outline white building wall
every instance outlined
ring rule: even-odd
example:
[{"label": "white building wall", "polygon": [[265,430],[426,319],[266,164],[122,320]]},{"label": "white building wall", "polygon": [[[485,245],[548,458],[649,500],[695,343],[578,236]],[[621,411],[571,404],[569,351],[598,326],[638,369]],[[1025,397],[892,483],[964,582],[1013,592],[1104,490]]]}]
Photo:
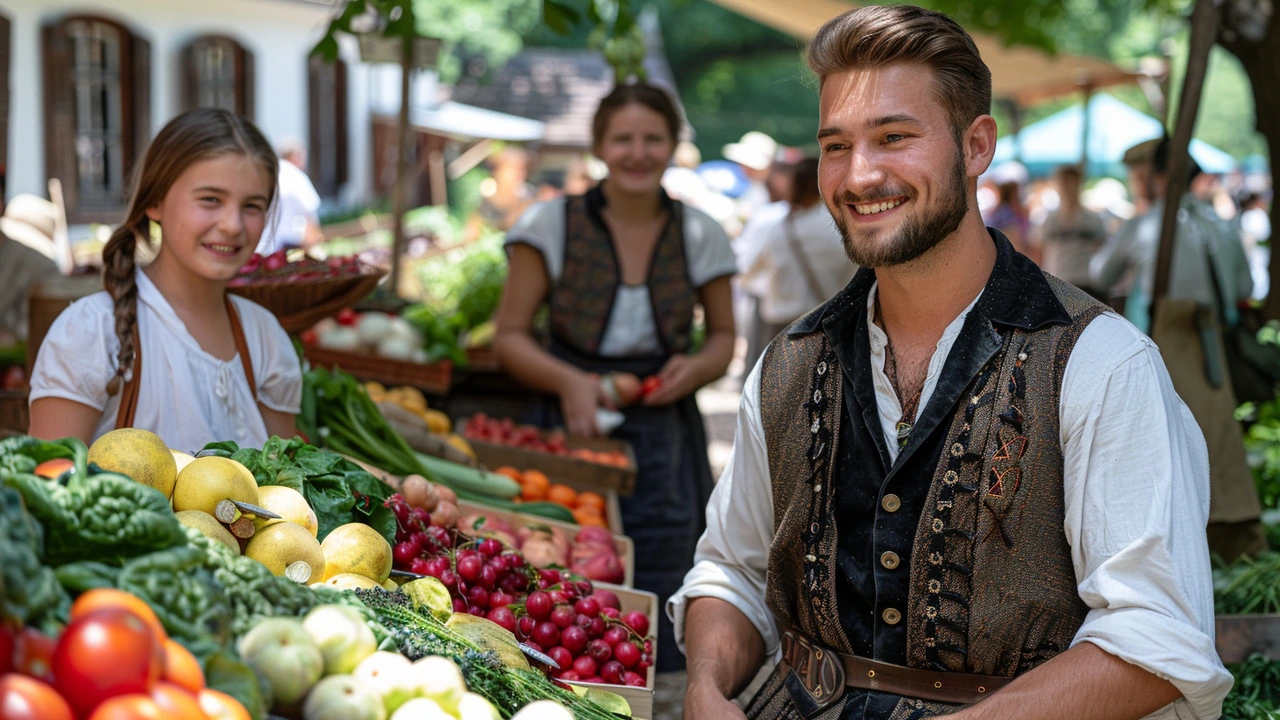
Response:
[{"label": "white building wall", "polygon": [[[151,129],[153,134],[180,110],[181,51],[196,35],[219,34],[233,38],[254,54],[254,121],[274,145],[288,138],[306,140],[308,131],[307,62],[309,52],[326,29],[331,9],[295,0],[49,0],[0,0],[0,9],[11,21],[10,127],[7,194],[30,193],[47,197],[44,153],[41,27],[70,14],[95,14],[120,22],[151,44]],[[355,42],[342,42],[343,56],[348,63],[349,181],[342,200],[352,203],[364,197],[370,184],[370,124],[365,106],[367,71],[359,62]]]}]

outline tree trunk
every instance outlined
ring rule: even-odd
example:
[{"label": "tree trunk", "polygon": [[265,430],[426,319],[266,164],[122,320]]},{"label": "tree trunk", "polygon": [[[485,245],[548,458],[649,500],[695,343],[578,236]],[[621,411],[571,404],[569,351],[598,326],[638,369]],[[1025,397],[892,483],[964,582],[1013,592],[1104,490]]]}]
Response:
[{"label": "tree trunk", "polygon": [[[1254,3],[1229,0],[1222,5],[1222,24],[1219,34],[1219,43],[1239,59],[1249,78],[1255,100],[1256,128],[1266,139],[1272,165],[1280,156],[1280,23],[1275,16],[1247,19],[1245,12],[1260,12],[1250,7]],[[1280,253],[1272,252],[1270,268],[1271,290],[1265,308],[1267,318],[1280,318]],[[1273,201],[1271,211],[1272,236],[1273,244],[1280,230],[1280,202]]]}]

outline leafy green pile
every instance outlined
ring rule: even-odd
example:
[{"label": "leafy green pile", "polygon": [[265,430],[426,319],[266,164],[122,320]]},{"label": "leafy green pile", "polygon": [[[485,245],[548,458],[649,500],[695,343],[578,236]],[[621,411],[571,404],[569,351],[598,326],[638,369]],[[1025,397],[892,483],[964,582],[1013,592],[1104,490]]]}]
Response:
[{"label": "leafy green pile", "polygon": [[1235,679],[1235,684],[1225,699],[1222,708],[1222,719],[1227,720],[1280,720],[1280,661],[1274,661],[1256,653],[1244,662],[1227,666]]},{"label": "leafy green pile", "polygon": [[426,339],[426,347],[429,362],[449,357],[458,365],[466,366],[466,356],[460,340],[462,335],[492,318],[500,302],[507,274],[507,262],[501,234],[493,233],[423,263],[419,272],[424,297],[422,303],[406,309],[401,315],[421,331]]},{"label": "leafy green pile", "polygon": [[0,618],[10,618],[24,624],[40,626],[46,630],[60,616],[65,614],[69,600],[53,572],[42,564],[39,558],[43,545],[43,527],[27,513],[20,494],[14,489],[0,485]]},{"label": "leafy green pile", "polygon": [[389,543],[395,544],[396,517],[382,503],[394,492],[390,487],[353,462],[334,452],[312,446],[297,438],[288,440],[273,437],[264,444],[262,449],[242,448],[230,441],[210,444],[201,453],[232,458],[250,470],[260,486],[279,485],[288,487],[302,494],[316,514],[318,521],[318,539],[323,540],[335,527],[354,522],[364,523],[376,529]]},{"label": "leafy green pile", "polygon": [[[168,498],[158,491],[120,474],[100,471],[96,466],[86,465],[87,449],[80,440],[72,438],[50,443],[19,436],[0,449],[0,481],[20,492],[28,512],[45,526],[44,561],[53,566],[79,560],[97,560],[117,564],[144,553],[186,543],[182,527],[171,510]],[[48,480],[31,473],[38,462],[62,456],[72,460],[75,469],[56,480]]]},{"label": "leafy green pile", "polygon": [[1221,614],[1280,613],[1280,553],[1267,551],[1261,553],[1255,558],[1244,556],[1227,566],[1216,568],[1213,573],[1215,612]]},{"label": "leafy green pile", "polygon": [[1263,403],[1246,403],[1237,412],[1237,418],[1252,422],[1244,434],[1245,449],[1254,477],[1262,507],[1272,509],[1280,507],[1280,398]]}]

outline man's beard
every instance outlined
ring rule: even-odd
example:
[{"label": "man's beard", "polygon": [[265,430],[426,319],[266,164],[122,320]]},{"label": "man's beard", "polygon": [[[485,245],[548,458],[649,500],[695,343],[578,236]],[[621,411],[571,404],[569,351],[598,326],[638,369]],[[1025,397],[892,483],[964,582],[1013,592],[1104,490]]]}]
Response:
[{"label": "man's beard", "polygon": [[888,231],[874,229],[854,231],[860,235],[859,242],[851,235],[849,224],[841,208],[853,203],[868,203],[909,194],[893,188],[887,188],[870,196],[860,197],[846,191],[837,195],[829,209],[841,236],[846,254],[852,262],[860,267],[887,267],[906,263],[916,259],[935,246],[957,229],[968,211],[968,191],[963,152],[958,146],[948,182],[934,210],[921,209],[909,215],[893,236],[877,242],[876,237]]}]

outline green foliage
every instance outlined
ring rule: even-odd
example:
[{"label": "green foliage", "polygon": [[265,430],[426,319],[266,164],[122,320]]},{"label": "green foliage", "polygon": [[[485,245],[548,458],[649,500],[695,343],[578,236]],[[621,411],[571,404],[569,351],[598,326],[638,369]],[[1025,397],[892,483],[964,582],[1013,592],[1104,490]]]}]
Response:
[{"label": "green foliage", "polygon": [[1280,553],[1264,551],[1255,558],[1244,556],[1227,566],[1216,568],[1213,573],[1215,612],[1219,614],[1243,614],[1280,613]]},{"label": "green foliage", "polygon": [[1227,666],[1236,681],[1223,703],[1221,717],[1225,720],[1280,720],[1280,661],[1271,660],[1259,653],[1251,656],[1244,662]]},{"label": "green foliage", "polygon": [[442,39],[439,69],[442,82],[455,82],[462,71],[462,58],[483,57],[489,66],[501,66],[523,48],[522,36],[539,23],[540,3],[536,0],[413,0],[417,29],[420,34]]},{"label": "green foliage", "polygon": [[[423,305],[429,314],[447,318],[457,318],[455,325],[463,331],[469,330],[491,318],[500,300],[507,273],[507,266],[502,234],[490,232],[480,239],[423,263],[419,270],[424,296]],[[411,322],[418,323],[418,317],[407,317]]]},{"label": "green foliage", "polygon": [[484,180],[490,176],[489,172],[482,165],[473,168],[459,177],[448,181],[447,194],[450,215],[455,218],[471,218],[482,203],[483,197],[480,187]]}]

